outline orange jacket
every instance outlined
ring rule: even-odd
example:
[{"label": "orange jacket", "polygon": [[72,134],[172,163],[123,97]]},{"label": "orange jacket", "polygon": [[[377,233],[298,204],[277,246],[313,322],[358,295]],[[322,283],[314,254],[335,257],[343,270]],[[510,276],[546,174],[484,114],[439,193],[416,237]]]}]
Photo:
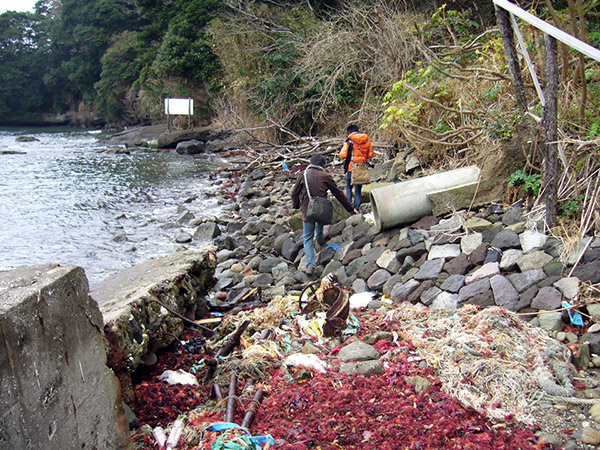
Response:
[{"label": "orange jacket", "polygon": [[[353,141],[352,159],[347,170],[352,171],[353,162],[358,164],[363,163],[374,157],[374,151],[371,143],[368,134],[360,132],[354,132],[349,135],[347,139]],[[340,153],[340,158],[345,159],[348,154],[348,143],[345,141]]]}]

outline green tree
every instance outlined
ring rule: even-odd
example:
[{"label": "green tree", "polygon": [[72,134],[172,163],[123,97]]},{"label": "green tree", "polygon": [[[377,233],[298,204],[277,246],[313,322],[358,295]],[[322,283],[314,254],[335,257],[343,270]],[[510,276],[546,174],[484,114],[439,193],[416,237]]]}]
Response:
[{"label": "green tree", "polygon": [[39,120],[40,113],[48,111],[49,95],[43,83],[43,76],[47,60],[47,38],[40,30],[39,25],[44,17],[38,14],[10,12],[0,15],[0,121],[4,123],[25,123]]},{"label": "green tree", "polygon": [[134,3],[124,0],[62,0],[51,29],[52,50],[56,58],[56,64],[52,79],[53,88],[62,93],[66,102],[73,108],[82,99],[88,104],[93,104],[95,94],[94,85],[99,80],[102,69],[101,64],[102,57],[108,48],[112,37],[136,26],[137,16]]}]

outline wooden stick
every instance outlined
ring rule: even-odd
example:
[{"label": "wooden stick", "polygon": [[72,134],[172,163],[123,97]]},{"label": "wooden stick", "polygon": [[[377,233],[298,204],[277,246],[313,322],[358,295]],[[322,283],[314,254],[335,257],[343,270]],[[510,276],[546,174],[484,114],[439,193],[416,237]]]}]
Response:
[{"label": "wooden stick", "polygon": [[230,376],[230,381],[227,400],[227,405],[226,410],[225,421],[233,423],[235,418],[236,408],[236,392],[237,376],[234,371]]},{"label": "wooden stick", "polygon": [[249,429],[253,421],[255,414],[263,399],[264,391],[259,388],[256,392],[252,401],[246,412],[241,425],[244,428]]}]

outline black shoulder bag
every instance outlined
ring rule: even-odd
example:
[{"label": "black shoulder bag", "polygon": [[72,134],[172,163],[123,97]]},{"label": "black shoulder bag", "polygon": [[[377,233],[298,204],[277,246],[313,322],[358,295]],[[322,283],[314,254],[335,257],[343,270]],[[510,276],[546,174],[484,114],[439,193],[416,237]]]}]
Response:
[{"label": "black shoulder bag", "polygon": [[305,185],[309,199],[306,215],[307,219],[324,225],[331,224],[333,217],[333,205],[326,197],[311,197],[310,191],[307,180],[306,169],[304,172],[304,177]]},{"label": "black shoulder bag", "polygon": [[346,141],[348,148],[347,156],[344,162],[344,173],[348,172],[349,165],[352,159],[353,145],[353,141],[349,139],[346,139]]}]

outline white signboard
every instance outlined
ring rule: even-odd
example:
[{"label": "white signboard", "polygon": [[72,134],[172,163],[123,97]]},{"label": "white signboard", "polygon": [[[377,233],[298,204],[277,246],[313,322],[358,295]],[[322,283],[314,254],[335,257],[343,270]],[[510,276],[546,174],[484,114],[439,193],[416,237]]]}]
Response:
[{"label": "white signboard", "polygon": [[193,115],[193,99],[188,98],[188,99],[169,98],[165,98],[165,114],[170,115]]}]

